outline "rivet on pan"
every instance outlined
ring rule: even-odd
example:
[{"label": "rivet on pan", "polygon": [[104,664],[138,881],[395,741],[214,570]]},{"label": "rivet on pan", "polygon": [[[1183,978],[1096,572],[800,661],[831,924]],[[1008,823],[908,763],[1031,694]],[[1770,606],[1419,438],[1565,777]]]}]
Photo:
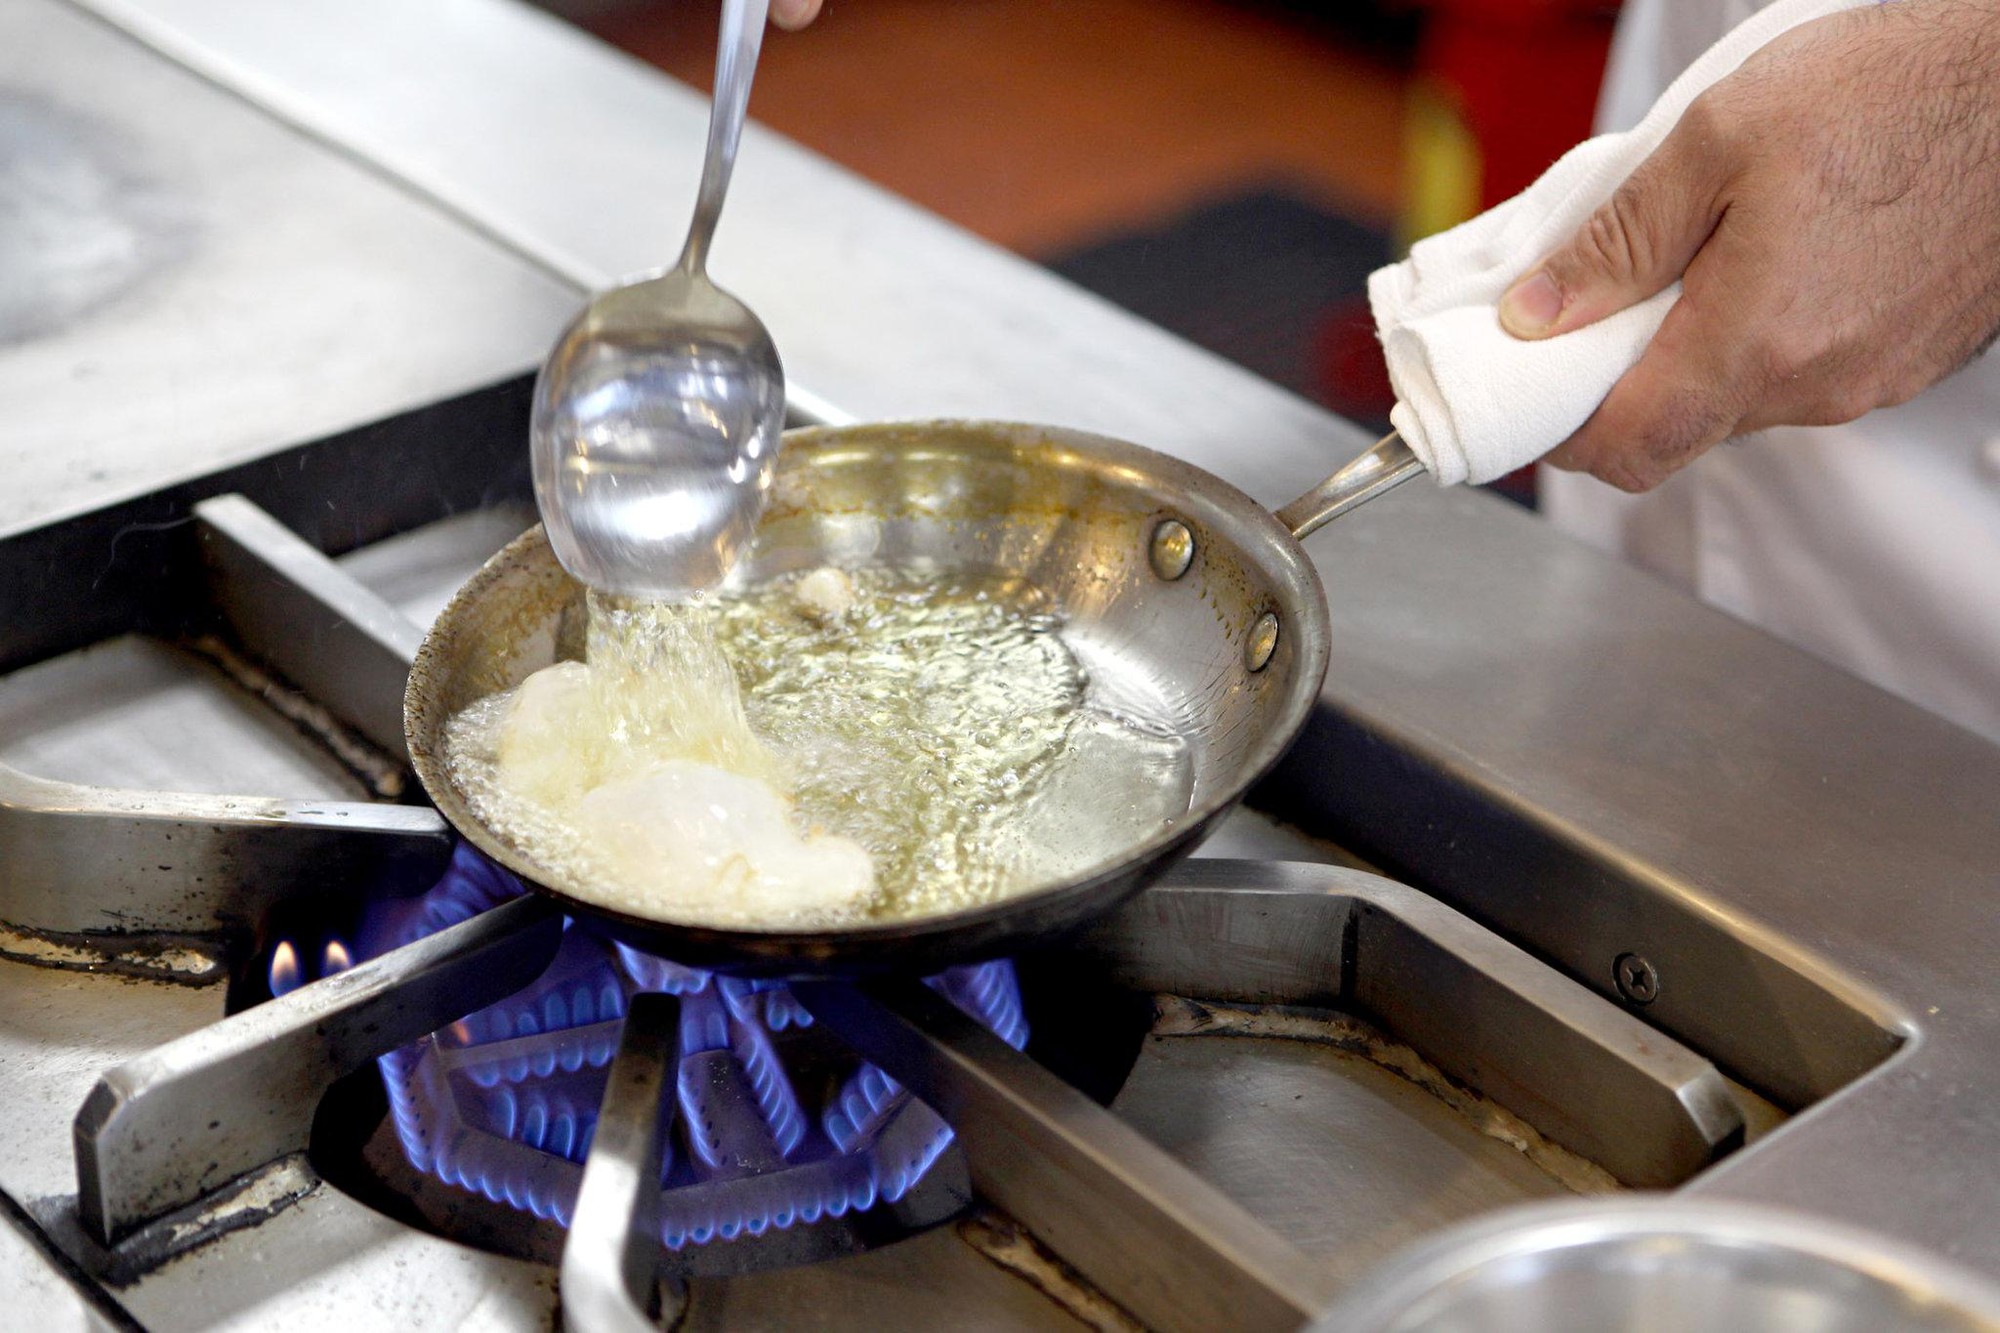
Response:
[{"label": "rivet on pan", "polygon": [[1255,622],[1245,646],[1244,658],[1247,669],[1252,673],[1259,672],[1267,666],[1275,651],[1279,636],[1279,621],[1275,612],[1266,612]]},{"label": "rivet on pan", "polygon": [[1165,581],[1174,581],[1183,576],[1190,567],[1195,551],[1194,537],[1186,525],[1178,520],[1169,518],[1160,522],[1153,531],[1149,551],[1151,567],[1158,577]]}]

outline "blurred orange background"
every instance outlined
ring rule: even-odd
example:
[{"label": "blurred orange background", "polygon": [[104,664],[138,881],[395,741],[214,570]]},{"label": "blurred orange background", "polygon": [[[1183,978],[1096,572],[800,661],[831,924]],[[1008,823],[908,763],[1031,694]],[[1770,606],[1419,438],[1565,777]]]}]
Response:
[{"label": "blurred orange background", "polygon": [[[751,109],[754,118],[979,235],[1051,266],[1152,318],[1362,421],[1385,417],[1390,396],[1359,287],[1365,272],[1411,241],[1514,193],[1587,132],[1616,0],[1348,0],[1322,4],[1212,0],[829,0],[820,20],[802,32],[768,34]],[[718,0],[543,0],[607,40],[705,90],[711,81]],[[1256,329],[1254,312],[1191,308],[1237,290],[1267,293],[1271,327]]]}]

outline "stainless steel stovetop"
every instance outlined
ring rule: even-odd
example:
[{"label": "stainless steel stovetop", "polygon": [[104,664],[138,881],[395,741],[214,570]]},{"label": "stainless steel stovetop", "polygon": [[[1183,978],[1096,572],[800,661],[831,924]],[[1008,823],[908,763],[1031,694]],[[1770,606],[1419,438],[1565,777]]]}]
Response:
[{"label": "stainless steel stovetop", "polygon": [[[377,1056],[525,983],[547,961],[559,923],[523,900],[252,1008],[244,971],[288,911],[435,879],[450,847],[434,814],[401,800],[399,681],[421,627],[473,566],[528,521],[520,446],[528,373],[584,288],[654,259],[659,225],[692,190],[703,109],[687,92],[533,12],[493,0],[443,6],[329,0],[252,13],[216,0],[18,0],[0,14],[0,189],[11,227],[0,302],[0,462],[0,952],[0,1293],[12,1318],[59,1327],[547,1327],[558,1309],[555,1255],[460,1235],[351,1187],[336,1125]],[[1337,644],[1321,712],[1292,760],[1192,864],[1023,976],[1091,978],[1101,993],[1036,1030],[1127,1033],[1086,1060],[1013,1050],[908,985],[798,988],[819,1022],[941,1109],[958,1133],[930,1186],[951,1220],[903,1240],[807,1266],[769,1267],[726,1246],[670,1254],[664,1304],[687,1327],[1297,1326],[1408,1240],[1512,1201],[1640,1186],[1752,1198],[1882,1230],[1998,1274],[2000,1015],[1989,979],[2000,950],[2000,752],[1583,550],[1486,496],[1406,491],[1309,543],[1330,590]],[[718,262],[785,346],[800,418],[983,415],[1063,421],[1177,451],[1268,500],[1288,499],[1362,441],[1351,428],[910,209],[769,135],[752,133]],[[637,1201],[616,1182],[648,1141],[642,1115],[615,1114],[576,1205],[561,1294],[578,1321],[622,1318]],[[662,1012],[639,1015],[610,1083],[661,1078]]]}]

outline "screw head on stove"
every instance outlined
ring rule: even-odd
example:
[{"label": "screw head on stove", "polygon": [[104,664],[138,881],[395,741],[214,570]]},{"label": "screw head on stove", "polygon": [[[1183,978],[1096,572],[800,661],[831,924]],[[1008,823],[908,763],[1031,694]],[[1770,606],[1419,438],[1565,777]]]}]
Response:
[{"label": "screw head on stove", "polygon": [[1614,982],[1620,995],[1633,1005],[1648,1005],[1658,997],[1661,983],[1657,968],[1648,960],[1635,952],[1627,952],[1618,956],[1613,965]]}]

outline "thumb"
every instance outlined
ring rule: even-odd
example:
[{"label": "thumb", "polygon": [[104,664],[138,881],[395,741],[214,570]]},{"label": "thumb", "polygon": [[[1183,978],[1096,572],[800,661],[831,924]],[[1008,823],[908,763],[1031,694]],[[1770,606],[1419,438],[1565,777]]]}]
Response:
[{"label": "thumb", "polygon": [[1514,283],[1501,299],[1498,318],[1507,332],[1520,339],[1547,338],[1585,326],[1655,295],[1676,281],[1712,232],[1720,213],[1712,142],[1708,152],[1696,152],[1678,127],[1616,190],[1567,241]]},{"label": "thumb", "polygon": [[771,22],[780,29],[795,30],[809,25],[820,11],[823,0],[772,0],[769,11]]}]

